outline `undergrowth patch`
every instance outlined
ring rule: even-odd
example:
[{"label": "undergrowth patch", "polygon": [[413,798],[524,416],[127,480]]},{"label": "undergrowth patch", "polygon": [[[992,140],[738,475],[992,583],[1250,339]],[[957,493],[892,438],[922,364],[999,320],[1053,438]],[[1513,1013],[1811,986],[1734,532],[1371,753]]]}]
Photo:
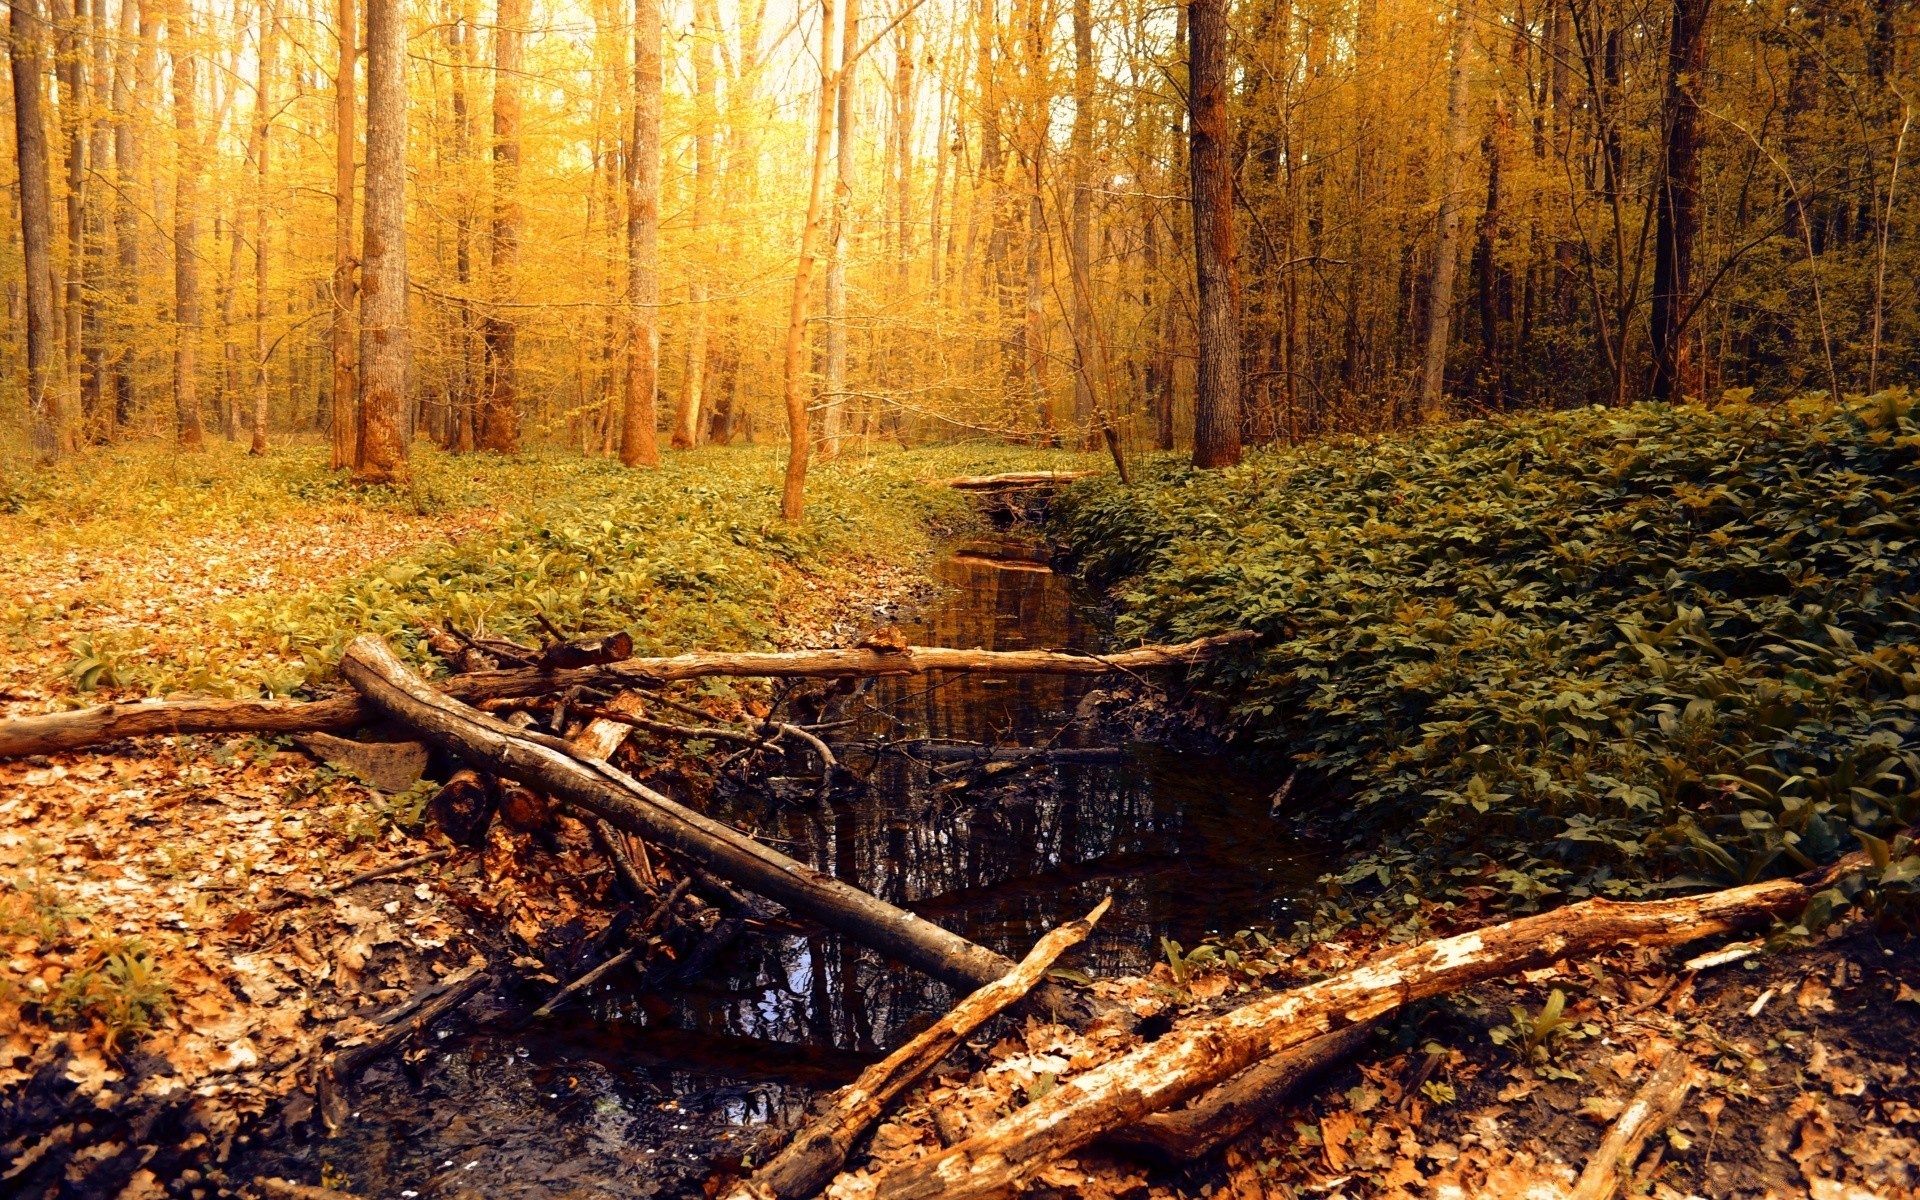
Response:
[{"label": "undergrowth patch", "polygon": [[1737,883],[1805,868],[1866,844],[1883,866],[1858,895],[1884,905],[1909,902],[1919,861],[1885,840],[1920,817],[1920,627],[1917,622],[1920,411],[1902,391],[1840,409],[1825,403],[1575,411],[1258,452],[1237,469],[1201,473],[1172,462],[1144,463],[1132,490],[1098,479],[1076,486],[1057,508],[1058,526],[1087,578],[1117,597],[1124,635],[1171,640],[1244,627],[1264,635],[1260,652],[1210,666],[1207,681],[1246,747],[1306,771],[1350,802],[1351,869],[1329,879],[1330,919],[1406,914],[1421,901],[1487,901],[1518,909],[1585,895],[1642,896],[1662,887]]}]

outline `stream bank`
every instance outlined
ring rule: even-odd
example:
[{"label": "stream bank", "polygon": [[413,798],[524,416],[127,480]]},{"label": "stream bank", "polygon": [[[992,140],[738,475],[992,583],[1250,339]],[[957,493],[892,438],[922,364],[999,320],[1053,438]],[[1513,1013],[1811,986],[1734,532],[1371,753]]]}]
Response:
[{"label": "stream bank", "polygon": [[[1287,897],[1312,881],[1319,867],[1307,850],[1277,838],[1266,804],[1273,785],[1214,753],[1106,741],[1092,683],[1049,675],[1001,679],[973,675],[877,680],[860,688],[787,698],[814,719],[848,721],[834,735],[865,784],[815,808],[810,776],[715,792],[708,810],[798,859],[1014,958],[1048,929],[1079,916],[1111,891],[1115,910],[1068,965],[1089,975],[1140,974],[1162,956],[1161,937],[1189,944],[1210,932],[1290,924]],[[743,937],[691,986],[636,995],[629,979],[599,986],[585,1004],[532,1027],[516,1022],[550,985],[530,983],[473,1002],[465,1027],[440,1033],[423,1052],[372,1066],[351,1093],[353,1115],[335,1138],[303,1141],[285,1134],[241,1149],[228,1178],[268,1175],[329,1183],[360,1196],[694,1195],[715,1164],[739,1161],[769,1129],[794,1121],[806,1104],[952,1005],[952,992],[823,930],[800,928]],[[1042,548],[1011,536],[956,543],[933,567],[941,592],[900,630],[913,643],[989,649],[1093,648],[1101,635],[1100,614],[1048,567]],[[1118,760],[958,763],[924,753],[930,743],[1116,748]]]}]

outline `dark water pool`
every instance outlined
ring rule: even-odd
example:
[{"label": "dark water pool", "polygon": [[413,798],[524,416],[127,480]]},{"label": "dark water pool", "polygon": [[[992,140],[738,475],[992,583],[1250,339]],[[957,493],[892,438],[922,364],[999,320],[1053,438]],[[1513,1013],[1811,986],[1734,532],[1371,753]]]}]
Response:
[{"label": "dark water pool", "polygon": [[[1317,866],[1267,815],[1275,780],[1251,776],[1222,757],[1129,744],[1121,762],[1057,762],[981,771],[930,760],[912,748],[918,738],[1028,746],[1092,744],[1098,738],[1072,719],[1095,682],[1057,677],[942,677],[880,682],[830,703],[827,715],[852,721],[831,735],[844,743],[902,742],[908,753],[846,752],[870,786],[821,810],[750,792],[717,803],[714,814],[745,823],[786,852],[1017,959],[1043,933],[1113,894],[1113,911],[1069,963],[1093,974],[1144,971],[1159,955],[1162,936],[1189,943],[1209,932],[1291,922],[1290,904]],[[364,1196],[695,1196],[714,1159],[750,1142],[757,1127],[794,1115],[817,1090],[836,1086],[953,1000],[950,991],[827,932],[743,938],[699,983],[682,992],[642,996],[611,988],[571,1015],[531,1030],[486,1029],[444,1037],[419,1063],[375,1066],[355,1090],[356,1119],[332,1142],[257,1148],[248,1167],[312,1179],[324,1164],[338,1186]],[[936,570],[947,591],[904,631],[915,643],[1003,649],[1094,646],[1099,630],[1040,555],[1014,541],[961,544]]]}]

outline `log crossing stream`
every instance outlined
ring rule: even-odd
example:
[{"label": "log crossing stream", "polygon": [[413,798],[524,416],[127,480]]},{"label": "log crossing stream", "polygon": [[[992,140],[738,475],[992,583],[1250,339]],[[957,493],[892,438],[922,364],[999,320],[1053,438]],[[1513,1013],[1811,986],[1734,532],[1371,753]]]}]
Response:
[{"label": "log crossing stream", "polygon": [[[1083,914],[1110,892],[1114,909],[1067,964],[1095,975],[1145,971],[1160,957],[1162,936],[1190,945],[1209,932],[1291,924],[1291,901],[1314,879],[1318,864],[1267,815],[1273,784],[1216,755],[1118,741],[1073,719],[1110,680],[1052,675],[886,677],[833,700],[825,717],[851,721],[832,735],[868,785],[819,808],[803,802],[816,780],[772,781],[787,797],[747,791],[715,801],[709,815],[738,823],[789,855],[1017,960],[1047,930]],[[796,1116],[814,1093],[836,1086],[953,1004],[952,990],[825,931],[744,938],[687,990],[637,997],[621,983],[600,988],[591,1003],[530,1027],[483,1020],[469,1032],[442,1033],[422,1061],[374,1066],[353,1091],[354,1116],[334,1140],[253,1147],[244,1171],[312,1178],[324,1165],[342,1188],[365,1197],[696,1196],[712,1164],[750,1145],[757,1127]],[[959,544],[935,566],[944,592],[902,629],[914,644],[999,649],[1098,647],[1097,611],[1080,603],[1038,550],[1011,538]],[[958,745],[1120,747],[1123,752],[965,763],[938,748]]]}]

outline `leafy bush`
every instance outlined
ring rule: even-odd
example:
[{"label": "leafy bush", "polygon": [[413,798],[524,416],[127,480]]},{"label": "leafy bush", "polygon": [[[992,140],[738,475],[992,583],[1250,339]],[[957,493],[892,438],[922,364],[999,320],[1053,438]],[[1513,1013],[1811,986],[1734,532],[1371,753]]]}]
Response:
[{"label": "leafy bush", "polygon": [[1124,635],[1173,639],[1244,627],[1265,635],[1259,652],[1211,666],[1207,679],[1242,742],[1273,761],[1293,760],[1352,803],[1355,859],[1334,887],[1364,884],[1401,903],[1489,888],[1517,908],[1553,895],[1642,894],[1657,883],[1738,882],[1819,862],[1920,819],[1920,627],[1916,627],[1920,412],[1904,390],[1841,409],[1822,403],[1575,411],[1258,452],[1238,469],[1201,473],[1167,461],[1143,466],[1135,489],[1087,480],[1065,497],[1056,519],[1085,576],[1120,600]]}]

